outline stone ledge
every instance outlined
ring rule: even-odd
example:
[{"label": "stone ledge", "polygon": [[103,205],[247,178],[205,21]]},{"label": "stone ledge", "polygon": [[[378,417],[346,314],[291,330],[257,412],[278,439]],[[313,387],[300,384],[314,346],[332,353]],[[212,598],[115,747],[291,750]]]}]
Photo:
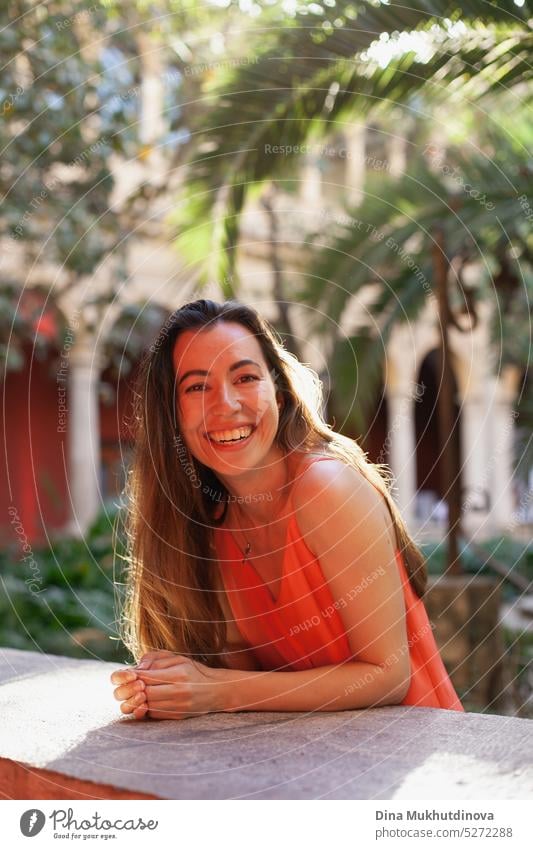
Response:
[{"label": "stone ledge", "polygon": [[121,716],[108,679],[115,664],[5,649],[0,650],[0,705],[2,720],[0,735],[0,793],[7,798],[304,799],[525,799],[533,795],[533,767],[529,754],[533,749],[533,721],[523,719],[421,708],[391,707],[328,713],[261,713],[213,714],[182,721],[134,721]]},{"label": "stone ledge", "polygon": [[74,800],[84,800],[88,801],[97,799],[114,800],[160,799],[152,795],[126,790],[106,784],[80,780],[58,772],[37,768],[0,757],[0,799],[35,799],[42,800],[51,799]]}]

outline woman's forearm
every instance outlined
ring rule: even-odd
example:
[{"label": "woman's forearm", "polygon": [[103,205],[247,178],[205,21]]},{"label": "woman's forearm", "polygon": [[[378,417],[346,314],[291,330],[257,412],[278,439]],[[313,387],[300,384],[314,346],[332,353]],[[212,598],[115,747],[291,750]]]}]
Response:
[{"label": "woman's forearm", "polygon": [[256,659],[251,650],[247,648],[228,646],[226,650],[221,654],[221,659],[225,667],[234,670],[256,671],[259,667]]},{"label": "woman's forearm", "polygon": [[294,672],[221,670],[221,710],[226,712],[249,711],[334,711],[401,703],[406,694],[410,681],[394,667],[385,668],[365,662],[351,661],[343,664],[324,666],[309,670]]}]

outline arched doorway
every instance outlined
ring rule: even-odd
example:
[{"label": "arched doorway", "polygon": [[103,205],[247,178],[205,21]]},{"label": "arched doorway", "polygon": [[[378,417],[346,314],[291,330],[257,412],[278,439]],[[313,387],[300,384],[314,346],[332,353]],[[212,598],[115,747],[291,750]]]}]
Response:
[{"label": "arched doorway", "polygon": [[422,363],[418,375],[418,384],[422,390],[414,403],[415,436],[416,442],[416,516],[421,521],[433,520],[444,524],[447,519],[443,447],[447,439],[451,439],[452,446],[451,453],[455,474],[461,475],[460,409],[457,394],[457,383],[453,375],[454,395],[453,426],[451,434],[441,434],[437,401],[441,379],[439,350],[435,349],[427,354]]},{"label": "arched doorway", "polygon": [[376,394],[375,400],[371,412],[367,418],[367,426],[359,441],[364,450],[368,453],[369,460],[374,463],[378,463],[389,464],[390,446],[390,437],[388,427],[388,409],[384,386],[381,384]]},{"label": "arched doorway", "polygon": [[99,411],[101,450],[101,494],[104,502],[118,498],[126,483],[126,472],[132,449],[132,436],[129,424],[132,412],[133,389],[138,364],[134,364],[130,372],[116,374],[110,365],[101,373],[99,389]]}]

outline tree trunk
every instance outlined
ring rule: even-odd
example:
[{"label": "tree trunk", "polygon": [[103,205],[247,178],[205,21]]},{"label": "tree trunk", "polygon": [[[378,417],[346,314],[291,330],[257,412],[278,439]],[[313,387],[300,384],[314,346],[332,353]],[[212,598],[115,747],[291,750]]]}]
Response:
[{"label": "tree trunk", "polygon": [[462,574],[462,568],[459,556],[458,541],[461,523],[460,462],[454,449],[453,432],[457,424],[454,415],[454,385],[449,344],[450,309],[448,295],[448,263],[445,251],[443,231],[439,227],[434,234],[433,255],[433,265],[437,292],[441,337],[441,344],[439,350],[441,387],[438,395],[439,447],[441,452],[440,461],[446,503],[448,508],[447,549],[447,574],[458,575]]},{"label": "tree trunk", "polygon": [[283,275],[278,245],[279,237],[278,222],[273,204],[274,189],[270,188],[261,198],[261,203],[268,216],[270,228],[269,236],[270,258],[273,275],[273,295],[278,312],[277,329],[284,338],[287,349],[301,359],[301,352],[299,343],[293,331],[289,310],[289,304],[284,298]]}]

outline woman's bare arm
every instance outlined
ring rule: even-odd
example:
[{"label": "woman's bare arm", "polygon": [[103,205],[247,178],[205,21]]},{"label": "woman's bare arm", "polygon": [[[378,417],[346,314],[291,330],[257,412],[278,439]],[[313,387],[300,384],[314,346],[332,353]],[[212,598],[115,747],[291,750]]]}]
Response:
[{"label": "woman's bare arm", "polygon": [[222,654],[225,665],[230,669],[234,670],[253,671],[257,671],[259,668],[257,661],[253,653],[253,650],[249,647],[242,643],[228,643],[226,649]]},{"label": "woman's bare arm", "polygon": [[359,472],[337,460],[312,465],[295,486],[293,502],[298,526],[307,546],[317,558],[343,624],[351,650],[351,657],[346,663],[302,671],[226,672],[220,676],[223,710],[285,710],[289,711],[353,709],[399,703],[405,698],[410,683],[410,661],[405,619],[405,607],[401,579],[396,559],[394,531],[383,497]]},{"label": "woman's bare arm", "polygon": [[322,666],[315,669],[295,672],[253,672],[234,670],[216,670],[219,685],[220,710],[227,712],[250,711],[336,711],[399,704],[406,695],[409,681],[403,677],[398,669],[394,670],[363,662],[350,661],[343,664]]}]

